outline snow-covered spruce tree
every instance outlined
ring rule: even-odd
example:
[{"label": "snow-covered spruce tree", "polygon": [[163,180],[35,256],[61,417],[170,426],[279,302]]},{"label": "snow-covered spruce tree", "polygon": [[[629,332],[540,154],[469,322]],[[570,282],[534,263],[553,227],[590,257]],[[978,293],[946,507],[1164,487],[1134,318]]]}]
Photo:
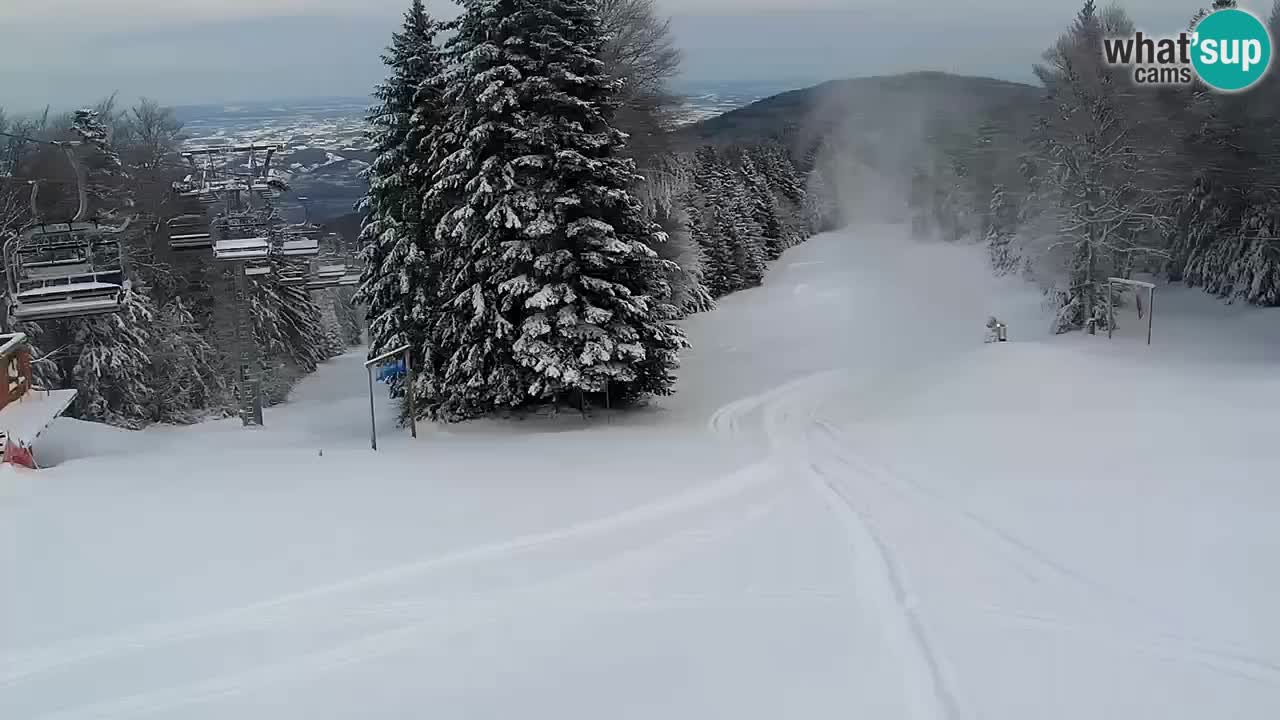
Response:
[{"label": "snow-covered spruce tree", "polygon": [[763,244],[764,255],[767,260],[777,259],[787,247],[784,229],[780,218],[776,200],[766,178],[753,158],[752,153],[745,149],[740,154],[740,171],[742,179],[748,192],[745,198],[750,218],[759,229]]},{"label": "snow-covered spruce tree", "polygon": [[134,204],[127,171],[119,156],[110,143],[109,130],[96,110],[84,109],[74,112],[72,131],[84,145],[80,150],[79,157],[85,171],[86,191],[90,202],[91,216],[97,219],[110,220],[127,213]]},{"label": "snow-covered spruce tree", "polygon": [[700,256],[700,281],[714,304],[714,298],[728,294],[727,279],[730,266],[727,242],[723,239],[712,235],[710,224],[707,219],[709,212],[703,209],[703,200],[696,190],[691,187],[686,188],[680,199],[685,210],[684,226],[690,241]]},{"label": "snow-covered spruce tree", "polygon": [[125,292],[122,312],[82,319],[74,323],[73,346],[78,349],[73,370],[73,378],[78,392],[76,403],[78,417],[127,428],[140,428],[150,417],[154,390],[150,353],[155,347],[155,336],[152,330],[155,311],[144,286],[135,282]]},{"label": "snow-covered spruce tree", "polygon": [[731,279],[733,272],[732,251],[730,238],[720,227],[726,224],[723,216],[717,217],[717,202],[727,196],[726,184],[730,181],[727,169],[712,146],[701,146],[687,163],[690,181],[682,199],[687,211],[687,226],[691,238],[701,250],[703,258],[703,281],[713,297],[721,297],[738,288]]},{"label": "snow-covered spruce tree", "polygon": [[215,350],[203,335],[191,312],[180,297],[176,297],[158,312],[153,329],[153,347],[150,354],[151,406],[148,419],[160,423],[185,424],[196,422],[213,411],[225,409],[229,403],[229,392]]},{"label": "snow-covered spruce tree", "polygon": [[1116,88],[1116,71],[1102,63],[1100,48],[1105,29],[1092,0],[1087,0],[1072,28],[1046,55],[1046,64],[1035,68],[1052,101],[1034,139],[1047,193],[1051,197],[1059,220],[1059,239],[1053,246],[1067,249],[1065,278],[1055,291],[1060,307],[1053,327],[1057,333],[1082,328],[1091,320],[1105,328],[1105,304],[1098,296],[1100,280],[1131,261],[1127,255],[1156,250],[1138,244],[1146,229],[1161,222],[1159,197],[1153,188],[1142,185],[1144,158],[1134,143],[1135,119],[1122,114],[1124,97]]},{"label": "snow-covered spruce tree", "polygon": [[696,150],[693,189],[690,212],[699,214],[698,225],[690,227],[695,237],[701,236],[706,265],[708,286],[716,296],[759,285],[763,277],[766,261],[764,232],[754,217],[754,197],[747,184],[742,167],[735,166],[713,147],[705,146]]},{"label": "snow-covered spruce tree", "polygon": [[1021,265],[1014,243],[1018,230],[1018,207],[1015,200],[1010,198],[1004,185],[998,184],[993,188],[989,203],[988,228],[985,240],[988,250],[992,267],[997,275],[1006,275],[1016,273]]},{"label": "snow-covered spruce tree", "polygon": [[673,203],[655,219],[668,238],[667,242],[660,244],[654,249],[662,259],[675,263],[679,270],[668,274],[668,283],[671,287],[671,303],[684,315],[708,311],[714,308],[715,302],[712,294],[706,283],[706,261],[702,246],[695,234],[695,230],[685,207],[680,203]]},{"label": "snow-covered spruce tree", "polygon": [[[1246,93],[1228,94],[1193,92],[1185,100],[1184,125],[1192,129],[1184,151],[1196,168],[1194,185],[1187,187],[1174,207],[1176,215],[1167,272],[1171,278],[1224,297],[1266,305],[1280,304],[1277,280],[1280,275],[1280,242],[1273,240],[1280,228],[1280,201],[1271,181],[1280,136],[1276,121],[1276,102],[1280,97],[1280,80],[1273,72]],[[1280,3],[1276,3],[1268,22],[1274,38],[1280,31]]]},{"label": "snow-covered spruce tree", "polygon": [[816,234],[834,229],[838,225],[837,214],[837,205],[832,185],[827,179],[821,168],[814,168],[809,173],[806,179],[805,190],[805,215],[810,234]]},{"label": "snow-covered spruce tree", "polygon": [[730,241],[734,266],[739,282],[738,289],[756,287],[762,283],[767,267],[768,256],[764,231],[756,219],[753,204],[754,198],[743,169],[740,167],[732,171],[727,185],[729,196],[717,199],[717,204],[729,210],[722,217],[728,222],[722,231]]},{"label": "snow-covered spruce tree", "polygon": [[731,239],[724,229],[729,224],[723,219],[724,209],[712,209],[706,217],[701,212],[691,211],[688,224],[690,235],[702,250],[705,261],[704,281],[714,298],[722,297],[740,288],[741,283],[734,268]]},{"label": "snow-covered spruce tree", "polygon": [[264,401],[274,404],[283,401],[292,385],[298,378],[315,370],[319,364],[337,355],[342,348],[336,347],[323,322],[321,311],[304,287],[284,286],[270,278],[279,277],[278,271],[260,281],[254,280],[249,283],[250,313],[263,364],[264,380]]},{"label": "snow-covered spruce tree", "polygon": [[644,182],[638,185],[636,191],[648,216],[661,228],[667,239],[653,247],[659,257],[674,264],[666,279],[671,290],[670,302],[684,315],[710,310],[714,305],[713,297],[705,284],[705,261],[701,245],[691,231],[689,214],[685,202],[691,181],[690,174],[681,157],[674,155],[667,155],[661,158],[652,158]]},{"label": "snow-covered spruce tree", "polygon": [[348,288],[336,288],[332,292],[333,311],[338,323],[339,335],[344,349],[362,344],[364,340],[363,335],[365,328],[361,318],[361,312],[354,300],[356,290]]},{"label": "snow-covered spruce tree", "polygon": [[[422,0],[414,0],[382,61],[391,69],[388,78],[374,90],[377,103],[368,114],[375,159],[366,173],[371,188],[359,207],[364,214],[361,236],[364,271],[354,302],[367,308],[370,358],[409,343],[415,348],[414,363],[420,371],[426,366],[427,328],[434,299],[430,259],[436,217],[424,215],[423,200],[432,175],[426,144],[442,113],[440,81],[446,64],[436,39],[441,25],[427,15]],[[405,389],[393,383],[392,392],[398,395]]]},{"label": "snow-covered spruce tree", "polygon": [[428,199],[449,208],[440,225],[440,238],[450,245],[445,310],[438,322],[437,345],[447,354],[442,382],[428,412],[445,420],[459,420],[562,398],[573,402],[589,395],[624,404],[647,394],[668,394],[683,335],[670,321],[677,312],[666,300],[665,266],[649,246],[663,239],[628,188],[637,180],[633,163],[619,156],[623,136],[610,125],[618,88],[602,71],[599,22],[593,3],[586,0],[468,0],[453,45],[459,61],[445,92],[450,112],[436,148],[448,154]]},{"label": "snow-covered spruce tree", "polygon": [[784,234],[784,247],[789,247],[802,241],[811,234],[804,217],[805,195],[803,184],[785,148],[779,145],[768,143],[755,146],[752,150],[757,167],[761,170],[775,199],[775,207],[782,225]]}]

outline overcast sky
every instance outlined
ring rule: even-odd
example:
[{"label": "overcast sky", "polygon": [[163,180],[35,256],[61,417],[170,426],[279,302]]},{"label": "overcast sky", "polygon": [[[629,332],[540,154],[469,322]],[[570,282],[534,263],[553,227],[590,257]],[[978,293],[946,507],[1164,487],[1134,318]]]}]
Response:
[{"label": "overcast sky", "polygon": [[[383,73],[378,57],[409,0],[0,0],[0,104],[13,109],[82,104],[117,90],[128,100],[144,94],[174,104],[366,94]],[[833,78],[930,69],[1030,81],[1030,65],[1069,23],[1082,0],[763,0],[656,0],[673,19],[677,39],[685,53],[684,78],[687,82],[756,80],[802,86]],[[1179,31],[1202,3],[1179,0],[1129,0],[1123,3],[1142,29],[1158,34]],[[443,14],[452,12],[450,3],[428,0],[428,6]],[[1243,5],[1260,12],[1273,0],[1246,0]]]}]

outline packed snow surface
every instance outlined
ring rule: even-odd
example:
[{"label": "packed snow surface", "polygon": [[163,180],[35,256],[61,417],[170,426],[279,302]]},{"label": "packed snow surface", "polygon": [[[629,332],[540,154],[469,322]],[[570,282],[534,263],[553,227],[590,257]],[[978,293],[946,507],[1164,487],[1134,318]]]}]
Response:
[{"label": "packed snow surface", "polygon": [[[420,428],[418,441],[394,426],[391,405],[378,398],[379,452],[369,450],[367,382],[358,354],[329,363],[252,432],[232,421],[131,433],[60,420],[37,448],[50,470],[0,474],[0,717],[28,720],[141,718],[314,720],[322,718],[773,719],[1273,719],[1280,716],[1280,457],[1275,410],[1280,404],[1280,315],[1224,305],[1193,290],[1158,289],[1153,344],[1130,307],[1116,337],[1047,336],[1037,294],[1017,282],[991,280],[978,251],[913,242],[895,227],[867,227],[819,237],[786,253],[761,288],[726,298],[717,310],[686,321],[694,347],[682,370],[679,393],[641,412]],[[1010,343],[983,345],[984,324],[992,313],[1010,325]]]}]

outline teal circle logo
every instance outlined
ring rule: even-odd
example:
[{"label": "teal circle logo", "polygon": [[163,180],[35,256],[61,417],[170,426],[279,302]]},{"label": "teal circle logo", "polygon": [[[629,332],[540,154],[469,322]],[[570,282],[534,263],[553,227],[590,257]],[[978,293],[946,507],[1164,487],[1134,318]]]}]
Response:
[{"label": "teal circle logo", "polygon": [[1251,13],[1237,9],[1224,9],[1212,13],[1202,19],[1195,29],[1196,36],[1192,53],[1192,63],[1201,80],[1212,88],[1226,92],[1234,92],[1248,89],[1261,80],[1269,68],[1272,57],[1272,41],[1266,25]]}]

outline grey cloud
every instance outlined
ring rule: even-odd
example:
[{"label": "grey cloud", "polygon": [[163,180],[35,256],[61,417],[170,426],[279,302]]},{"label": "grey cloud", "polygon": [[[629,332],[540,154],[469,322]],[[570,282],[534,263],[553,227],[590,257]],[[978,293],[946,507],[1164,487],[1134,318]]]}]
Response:
[{"label": "grey cloud", "polygon": [[[378,57],[408,0],[289,0],[275,10],[305,7],[309,15],[290,17],[249,17],[192,22],[172,10],[106,24],[48,22],[38,28],[0,23],[0,103],[19,108],[80,104],[117,90],[127,99],[146,94],[170,103],[218,102],[326,95],[364,96],[383,73]],[[1029,81],[1031,64],[1070,22],[1080,3],[1071,0],[1044,0],[1016,3],[1005,0],[922,0],[888,5],[879,0],[658,0],[674,16],[674,29],[686,55],[685,80],[760,81],[799,85],[840,77],[931,68]],[[1184,26],[1199,4],[1167,0],[1132,0],[1124,4],[1143,29],[1168,33]],[[55,9],[109,7],[99,0],[58,0]],[[129,0],[128,8],[163,7],[173,0]],[[1254,0],[1247,4],[1256,11],[1269,10],[1271,0]],[[265,7],[239,0],[228,8]],[[439,11],[449,11],[448,3],[429,3]]]}]

